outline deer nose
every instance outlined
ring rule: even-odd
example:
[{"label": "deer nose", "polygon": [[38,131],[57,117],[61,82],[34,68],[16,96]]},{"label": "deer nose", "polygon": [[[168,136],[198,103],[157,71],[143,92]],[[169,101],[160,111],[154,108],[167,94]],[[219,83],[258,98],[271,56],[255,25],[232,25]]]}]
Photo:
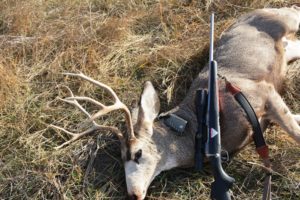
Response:
[{"label": "deer nose", "polygon": [[135,194],[128,196],[128,200],[142,200],[142,197]]}]

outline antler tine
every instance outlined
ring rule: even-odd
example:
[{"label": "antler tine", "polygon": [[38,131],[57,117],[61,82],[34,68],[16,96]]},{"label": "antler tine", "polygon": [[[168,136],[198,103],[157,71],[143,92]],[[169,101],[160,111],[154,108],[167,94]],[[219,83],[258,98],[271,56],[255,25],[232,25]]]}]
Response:
[{"label": "antler tine", "polygon": [[[91,119],[91,115],[81,106],[75,98],[75,97],[71,89],[67,86],[62,86],[65,87],[67,89],[71,96],[72,97],[68,97],[64,99],[63,99],[59,97],[57,98],[60,100],[73,105],[76,107],[78,107],[84,114],[88,116],[89,119]],[[92,121],[93,124],[96,124],[94,123],[96,122]]]},{"label": "antler tine", "polygon": [[95,119],[108,113],[115,110],[122,110],[125,114],[126,123],[128,135],[128,140],[133,139],[135,138],[132,121],[131,114],[128,108],[125,104],[121,102],[117,95],[112,88],[105,84],[95,80],[87,76],[82,73],[64,73],[62,74],[81,78],[90,82],[101,88],[105,89],[109,94],[111,94],[114,99],[114,104],[109,106],[104,105],[101,103],[91,98],[87,97],[77,97],[71,96],[73,97],[69,97],[65,100],[84,100],[92,103],[102,108],[101,109],[101,110],[94,114],[90,119],[92,121],[96,120]]},{"label": "antler tine", "polygon": [[[88,116],[92,123],[93,124],[92,127],[87,130],[84,131],[79,133],[74,133],[67,130],[61,127],[54,125],[52,125],[48,126],[62,131],[71,136],[71,139],[65,142],[64,143],[57,147],[55,147],[55,149],[59,149],[65,146],[82,137],[96,131],[97,130],[106,130],[114,132],[118,137],[121,141],[124,138],[122,134],[118,129],[114,127],[101,125],[97,124],[94,120],[91,119],[91,115],[79,104],[70,88],[66,86],[64,86],[69,92],[71,97],[67,97],[66,99],[58,98],[60,100],[73,105],[81,110],[84,114]],[[97,106],[101,106],[102,105],[101,103]]]},{"label": "antler tine", "polygon": [[75,141],[84,136],[96,131],[97,130],[105,130],[114,132],[119,138],[123,138],[123,136],[122,134],[117,128],[108,126],[104,126],[96,124],[90,128],[82,132],[78,133],[73,133],[61,127],[55,125],[51,125],[48,127],[50,127],[61,130],[69,135],[71,135],[71,139],[65,142],[59,146],[55,147],[56,150],[60,149],[65,146]]},{"label": "antler tine", "polygon": [[121,102],[116,94],[112,89],[112,88],[103,83],[102,83],[91,78],[87,76],[80,72],[81,73],[63,73],[63,75],[67,75],[72,76],[79,77],[88,81],[102,88],[103,88],[109,92],[113,97],[116,102]]}]

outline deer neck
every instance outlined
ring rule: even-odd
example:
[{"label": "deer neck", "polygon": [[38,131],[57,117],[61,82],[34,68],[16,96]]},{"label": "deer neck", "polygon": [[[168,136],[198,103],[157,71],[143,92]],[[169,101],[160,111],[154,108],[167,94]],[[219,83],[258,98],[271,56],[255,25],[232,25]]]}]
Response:
[{"label": "deer neck", "polygon": [[195,120],[196,118],[194,112],[189,107],[185,106],[184,108],[178,106],[167,113],[173,113],[179,116],[188,121],[188,125],[185,132],[183,136],[177,136],[179,135],[163,123],[163,119],[158,121],[154,125],[154,133],[152,137],[153,140],[156,145],[157,150],[161,156],[161,160],[159,166],[162,171],[177,167],[188,167],[194,165],[194,137],[197,126]]}]

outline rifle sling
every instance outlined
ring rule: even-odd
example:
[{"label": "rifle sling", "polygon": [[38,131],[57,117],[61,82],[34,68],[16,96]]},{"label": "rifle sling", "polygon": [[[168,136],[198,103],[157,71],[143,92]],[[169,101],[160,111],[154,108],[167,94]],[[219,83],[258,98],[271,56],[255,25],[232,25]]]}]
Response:
[{"label": "rifle sling", "polygon": [[263,200],[271,200],[271,178],[272,174],[271,165],[269,157],[269,153],[268,146],[267,146],[258,120],[254,110],[251,105],[250,103],[241,91],[240,89],[233,85],[225,79],[226,84],[226,88],[234,97],[239,104],[243,109],[245,112],[252,127],[253,131],[253,138],[256,148],[256,150],[262,159],[265,167],[266,176],[264,181],[264,185]]}]

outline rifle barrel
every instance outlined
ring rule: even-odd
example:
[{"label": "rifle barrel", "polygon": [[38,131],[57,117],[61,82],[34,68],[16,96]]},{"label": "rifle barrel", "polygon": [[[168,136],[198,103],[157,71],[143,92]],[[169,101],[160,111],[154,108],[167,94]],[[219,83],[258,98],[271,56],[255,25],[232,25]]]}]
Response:
[{"label": "rifle barrel", "polygon": [[212,13],[210,17],[210,42],[209,57],[209,65],[213,60],[214,58],[213,57],[214,41],[214,13]]}]

